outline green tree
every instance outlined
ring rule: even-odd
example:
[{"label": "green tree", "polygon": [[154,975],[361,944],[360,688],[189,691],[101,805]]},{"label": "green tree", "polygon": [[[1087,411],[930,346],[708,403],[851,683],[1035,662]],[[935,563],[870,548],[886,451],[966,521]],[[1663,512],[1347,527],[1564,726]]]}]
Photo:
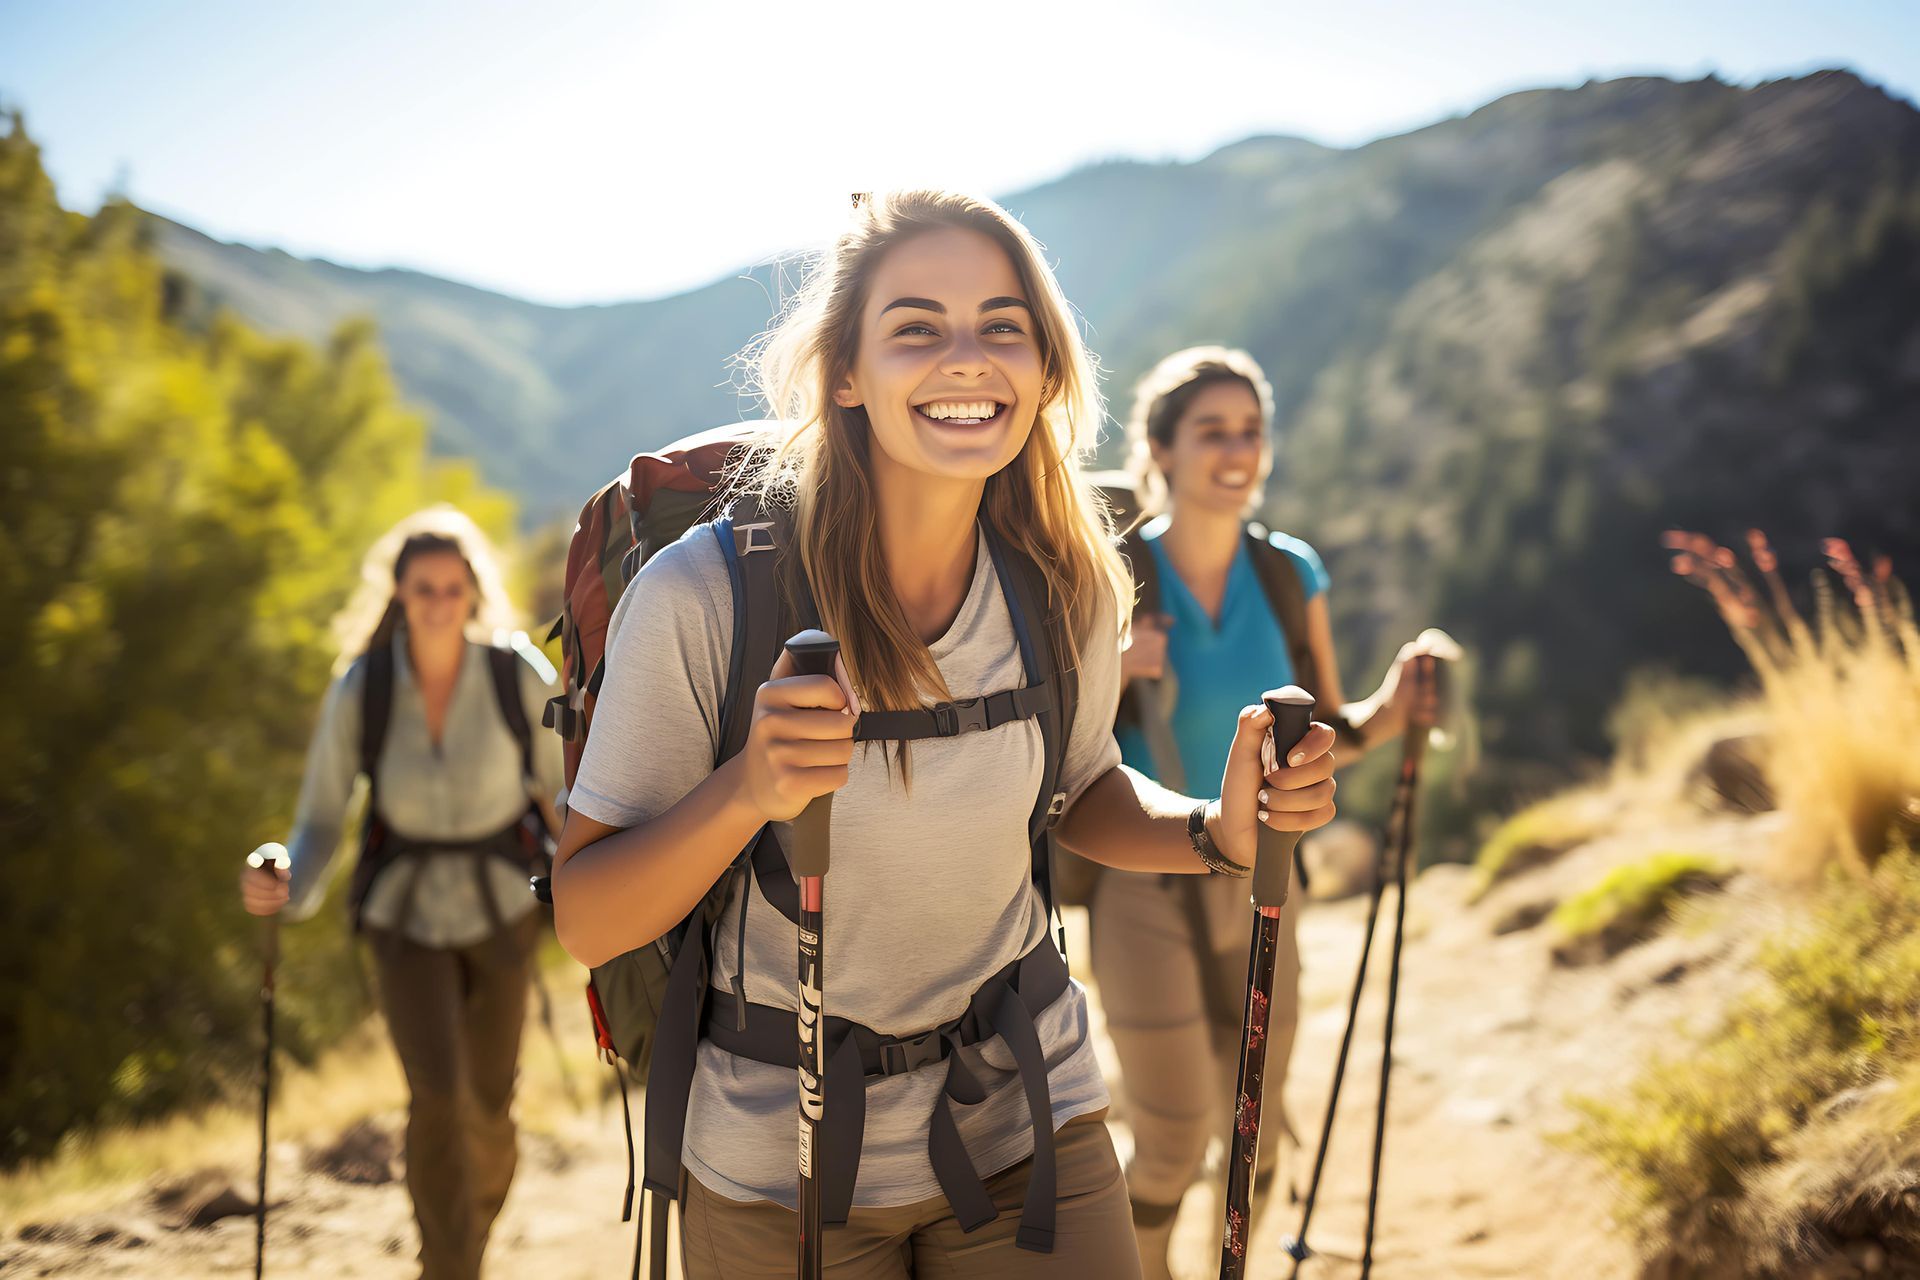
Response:
[{"label": "green tree", "polygon": [[[247,1072],[254,1055],[255,933],[235,900],[240,853],[285,829],[312,717],[335,654],[330,621],[354,583],[362,550],[397,517],[428,500],[453,499],[498,529],[508,511],[464,466],[428,461],[422,421],[399,403],[369,326],[345,326],[324,349],[264,338],[223,317],[200,331],[178,323],[186,293],[145,248],[141,212],[117,203],[88,218],[63,210],[18,117],[0,140],[0,563],[0,650],[8,655],[7,697],[0,699],[0,841],[8,851],[9,881],[0,898],[0,1163],[42,1153],[77,1125],[146,1115],[213,1097]],[[362,1011],[350,949],[337,922],[295,932],[293,962],[303,967],[284,1025],[289,1047],[309,1052]]]}]

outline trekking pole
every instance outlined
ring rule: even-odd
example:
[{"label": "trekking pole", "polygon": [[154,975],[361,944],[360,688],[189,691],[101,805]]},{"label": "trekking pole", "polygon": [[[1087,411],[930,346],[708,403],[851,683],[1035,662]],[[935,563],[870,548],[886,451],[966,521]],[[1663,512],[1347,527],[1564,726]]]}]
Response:
[{"label": "trekking pole", "polygon": [[1285,1242],[1284,1249],[1294,1261],[1288,1278],[1297,1277],[1303,1262],[1313,1254],[1307,1242],[1307,1233],[1315,1207],[1327,1155],[1338,1102],[1353,1038],[1359,1005],[1364,987],[1384,886],[1383,850],[1382,859],[1376,859],[1369,896],[1369,901],[1357,971],[1352,986],[1346,1023],[1337,1057],[1321,1132],[1297,1233]]},{"label": "trekking pole", "polygon": [[[1243,1280],[1251,1217],[1251,1192],[1257,1160],[1267,1032],[1282,911],[1288,898],[1294,851],[1300,832],[1283,832],[1262,824],[1258,829],[1255,867],[1252,878],[1252,900],[1255,910],[1239,1061],[1233,1131],[1231,1135],[1220,1280]],[[1270,730],[1274,760],[1282,762],[1309,730],[1314,706],[1311,695],[1295,685],[1263,694],[1263,701],[1274,719]]]},{"label": "trekking pole", "polygon": [[1394,934],[1390,958],[1380,1080],[1361,1265],[1361,1280],[1369,1280],[1372,1266],[1379,1184],[1383,1155],[1392,1062],[1392,1046],[1402,954],[1408,878],[1416,816],[1419,767],[1438,711],[1440,669],[1436,657],[1425,653],[1410,660],[1407,673],[1414,680],[1412,706],[1406,730],[1401,771],[1396,783],[1395,867],[1396,905]]},{"label": "trekking pole", "polygon": [[[268,1207],[267,1184],[269,1144],[269,1121],[274,1043],[275,975],[279,949],[278,936],[279,917],[277,913],[262,918],[263,975],[260,991],[263,1031],[259,1115],[260,1143],[257,1182],[255,1279],[260,1280],[264,1272],[264,1255]],[[276,842],[262,845],[247,855],[247,866],[257,869],[271,865],[277,870],[290,868],[290,855],[285,846]]]},{"label": "trekking pole", "polygon": [[[820,1280],[823,1274],[822,1213],[817,1156],[824,1110],[823,969],[823,879],[829,868],[832,793],[815,797],[792,823],[791,871],[799,888],[798,947],[798,1073],[800,1110],[798,1160],[799,1280]],[[785,644],[800,674],[833,677],[840,644],[824,632],[810,629],[797,634]]]}]

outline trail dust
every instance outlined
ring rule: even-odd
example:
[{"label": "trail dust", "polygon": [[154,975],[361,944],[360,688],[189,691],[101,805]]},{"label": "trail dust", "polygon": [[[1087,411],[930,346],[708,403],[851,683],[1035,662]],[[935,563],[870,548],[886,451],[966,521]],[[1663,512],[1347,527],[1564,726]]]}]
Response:
[{"label": "trail dust", "polygon": [[[1637,1269],[1629,1245],[1608,1219],[1612,1191],[1595,1168],[1551,1141],[1568,1123],[1569,1091],[1608,1091],[1687,1024],[1714,1010],[1746,957],[1737,929],[1672,929],[1605,964],[1569,969],[1552,963],[1547,929],[1522,925],[1547,903],[1679,833],[1693,847],[1741,856],[1769,820],[1702,816],[1682,832],[1611,834],[1470,903],[1468,869],[1443,865],[1418,876],[1410,892],[1389,1121],[1375,1251],[1378,1277],[1629,1278]],[[634,1228],[618,1220],[627,1158],[609,1073],[579,1053],[573,1073],[589,1099],[576,1111],[558,1097],[553,1048],[531,1020],[523,1056],[528,1075],[519,1172],[489,1249],[489,1275],[557,1280],[627,1275]],[[252,1267],[254,1220],[216,1202],[223,1191],[251,1205],[253,1164],[232,1151],[195,1183],[180,1180],[208,1165],[184,1142],[138,1183],[98,1190],[87,1208],[19,1220],[0,1243],[0,1271],[9,1276],[139,1276],[167,1280],[243,1274]],[[416,1275],[414,1233],[397,1154],[402,1114],[393,1108],[309,1139],[277,1141],[272,1151],[268,1274],[285,1280],[340,1280]],[[1249,1276],[1286,1277],[1292,1265],[1282,1248],[1299,1218],[1283,1187],[1305,1188],[1358,952],[1366,900],[1312,903],[1302,915],[1303,1021],[1286,1100],[1306,1150],[1285,1152],[1277,1191],[1257,1214]],[[1319,1254],[1302,1269],[1304,1280],[1357,1276],[1375,1103],[1392,898],[1389,894],[1310,1243]],[[1185,1280],[1217,1274],[1220,1235],[1216,1195],[1204,1184],[1187,1197],[1175,1232],[1175,1274]],[[589,1045],[584,1009],[570,980],[554,991],[563,1042]],[[1083,919],[1069,917],[1075,973],[1088,974]],[[1123,1153],[1129,1148],[1124,1097],[1116,1097],[1113,1132]],[[1115,1068],[1094,994],[1105,1065]]]}]

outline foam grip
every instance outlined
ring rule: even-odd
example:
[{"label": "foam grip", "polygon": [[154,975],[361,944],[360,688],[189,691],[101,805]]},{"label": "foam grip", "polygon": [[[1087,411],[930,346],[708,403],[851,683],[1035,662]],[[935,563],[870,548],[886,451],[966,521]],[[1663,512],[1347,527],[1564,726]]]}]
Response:
[{"label": "foam grip", "polygon": [[[1258,828],[1256,858],[1252,889],[1253,900],[1257,906],[1278,908],[1286,902],[1289,894],[1294,850],[1300,840],[1300,833],[1275,830],[1262,823]],[[1263,693],[1262,701],[1274,719],[1270,731],[1276,761],[1284,767],[1288,754],[1310,730],[1314,708],[1313,697],[1301,687],[1291,686]]]},{"label": "foam grip", "polygon": [[815,629],[800,631],[787,641],[785,646],[787,653],[793,657],[799,674],[804,675],[833,677],[835,673],[835,662],[840,650],[839,642],[825,632]]},{"label": "foam grip", "polygon": [[[830,861],[831,794],[815,797],[792,822],[792,847],[788,850],[790,870],[796,881],[826,874]],[[837,640],[819,629],[808,629],[797,634],[786,642],[786,651],[793,659],[800,675],[833,677],[840,646]]]},{"label": "foam grip", "polygon": [[270,865],[282,869],[289,868],[291,863],[290,854],[285,846],[277,842],[270,842],[260,846],[248,854],[246,860],[248,866],[257,869]]}]

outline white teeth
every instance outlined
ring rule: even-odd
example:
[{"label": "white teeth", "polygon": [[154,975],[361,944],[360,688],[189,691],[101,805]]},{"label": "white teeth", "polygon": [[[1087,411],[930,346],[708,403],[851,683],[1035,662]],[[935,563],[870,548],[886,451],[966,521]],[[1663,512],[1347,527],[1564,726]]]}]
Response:
[{"label": "white teeth", "polygon": [[937,420],[961,420],[980,421],[995,417],[1000,405],[991,401],[973,402],[936,402],[919,406],[920,413]]},{"label": "white teeth", "polygon": [[1237,487],[1248,482],[1251,477],[1247,472],[1234,472],[1218,473],[1217,478],[1218,482],[1225,485]]}]

